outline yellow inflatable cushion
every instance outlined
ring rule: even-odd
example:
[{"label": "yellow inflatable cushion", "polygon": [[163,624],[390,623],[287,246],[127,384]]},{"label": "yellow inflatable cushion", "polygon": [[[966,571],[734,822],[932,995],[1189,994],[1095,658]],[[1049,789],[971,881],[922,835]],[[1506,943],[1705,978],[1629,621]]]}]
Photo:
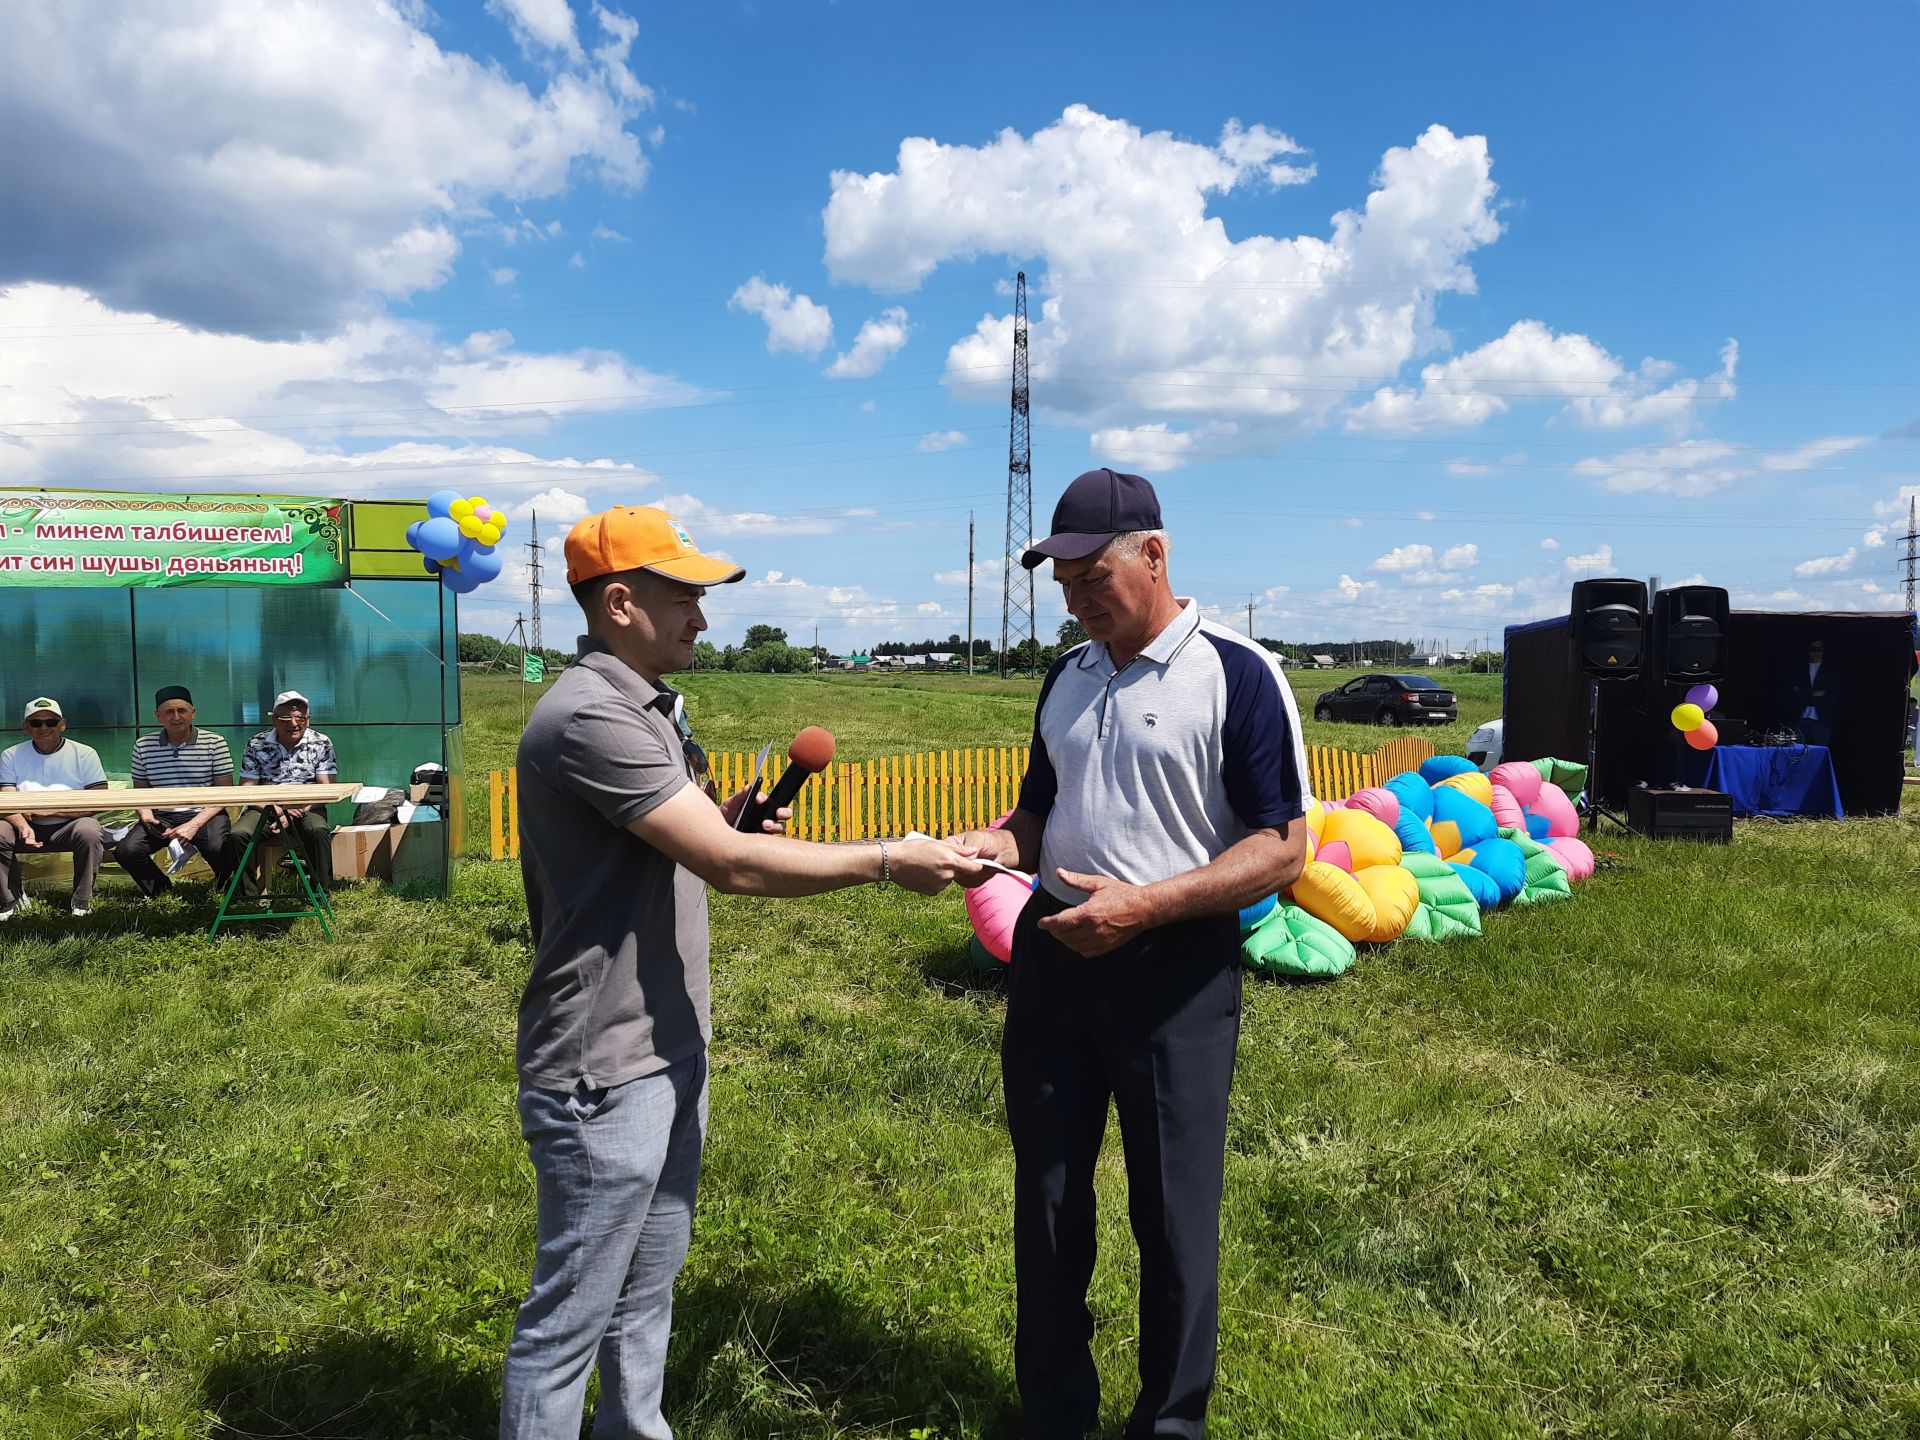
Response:
[{"label": "yellow inflatable cushion", "polygon": [[1399,839],[1391,828],[1375,817],[1361,810],[1341,809],[1326,814],[1320,838],[1323,845],[1343,840],[1351,852],[1353,870],[1357,873],[1369,867],[1398,866],[1402,851]]},{"label": "yellow inflatable cushion", "polygon": [[1369,897],[1374,913],[1372,928],[1365,938],[1378,942],[1390,940],[1400,935],[1412,918],[1420,902],[1417,879],[1411,872],[1397,865],[1372,867],[1358,871],[1353,880]]},{"label": "yellow inflatable cushion", "polygon": [[1491,809],[1493,802],[1492,783],[1487,775],[1477,771],[1468,771],[1451,776],[1440,782],[1440,787],[1457,789]]},{"label": "yellow inflatable cushion", "polygon": [[1378,919],[1375,902],[1354,876],[1327,862],[1314,861],[1307,864],[1292,888],[1292,902],[1333,928],[1350,942],[1369,939]]},{"label": "yellow inflatable cushion", "polygon": [[1444,859],[1452,859],[1456,857],[1461,848],[1461,836],[1457,823],[1450,821],[1432,821],[1429,827],[1435,842],[1437,853]]},{"label": "yellow inflatable cushion", "polygon": [[1320,840],[1328,813],[1317,799],[1311,799],[1304,810],[1303,819],[1311,836],[1316,841]]}]

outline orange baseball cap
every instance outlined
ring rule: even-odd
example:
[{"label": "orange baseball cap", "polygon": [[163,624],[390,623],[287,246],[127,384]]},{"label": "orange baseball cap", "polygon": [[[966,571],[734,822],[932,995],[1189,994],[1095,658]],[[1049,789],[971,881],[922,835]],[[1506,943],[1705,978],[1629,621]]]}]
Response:
[{"label": "orange baseball cap", "polygon": [[700,553],[684,526],[674,517],[655,506],[618,506],[582,519],[571,529],[564,544],[569,585],[600,576],[642,568],[687,584],[705,586],[737,582],[747,573],[741,566]]}]

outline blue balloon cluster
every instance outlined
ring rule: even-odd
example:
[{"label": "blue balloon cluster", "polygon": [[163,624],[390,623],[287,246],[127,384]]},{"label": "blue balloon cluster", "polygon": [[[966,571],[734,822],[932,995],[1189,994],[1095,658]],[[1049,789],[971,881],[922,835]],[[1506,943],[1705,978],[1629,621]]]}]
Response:
[{"label": "blue balloon cluster", "polygon": [[487,505],[482,497],[464,497],[455,490],[441,490],[427,500],[428,519],[411,524],[406,532],[407,544],[423,555],[426,572],[438,576],[444,587],[458,594],[466,594],[499,575],[504,564],[495,547],[506,523],[504,517]]}]

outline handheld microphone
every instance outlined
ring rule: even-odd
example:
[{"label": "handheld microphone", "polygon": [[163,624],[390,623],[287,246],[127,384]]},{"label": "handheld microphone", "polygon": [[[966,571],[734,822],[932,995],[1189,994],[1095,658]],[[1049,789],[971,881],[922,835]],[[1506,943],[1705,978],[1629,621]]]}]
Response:
[{"label": "handheld microphone", "polygon": [[836,748],[835,736],[821,727],[808,726],[797,734],[788,751],[789,764],[772,787],[765,803],[760,802],[758,788],[743,805],[737,828],[747,833],[760,833],[763,821],[775,817],[777,810],[789,804],[812,775],[823,771],[831,764]]}]

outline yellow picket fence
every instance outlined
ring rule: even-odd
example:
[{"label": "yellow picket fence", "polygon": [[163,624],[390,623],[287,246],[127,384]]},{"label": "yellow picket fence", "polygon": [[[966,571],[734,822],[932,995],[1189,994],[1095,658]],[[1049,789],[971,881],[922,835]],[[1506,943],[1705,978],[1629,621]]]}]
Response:
[{"label": "yellow picket fence", "polygon": [[[1029,757],[1028,746],[904,753],[864,762],[841,762],[801,788],[788,833],[810,840],[843,841],[916,830],[936,835],[989,824],[1014,806]],[[1310,783],[1314,795],[1341,799],[1436,754],[1431,742],[1411,736],[1389,742],[1370,756],[1323,746],[1308,747]],[[493,859],[516,858],[519,852],[517,773],[508,770],[489,772],[490,850]],[[754,756],[745,752],[710,753],[715,782],[722,795],[731,795],[750,781]],[[785,756],[769,757],[769,784],[785,769]]]}]

